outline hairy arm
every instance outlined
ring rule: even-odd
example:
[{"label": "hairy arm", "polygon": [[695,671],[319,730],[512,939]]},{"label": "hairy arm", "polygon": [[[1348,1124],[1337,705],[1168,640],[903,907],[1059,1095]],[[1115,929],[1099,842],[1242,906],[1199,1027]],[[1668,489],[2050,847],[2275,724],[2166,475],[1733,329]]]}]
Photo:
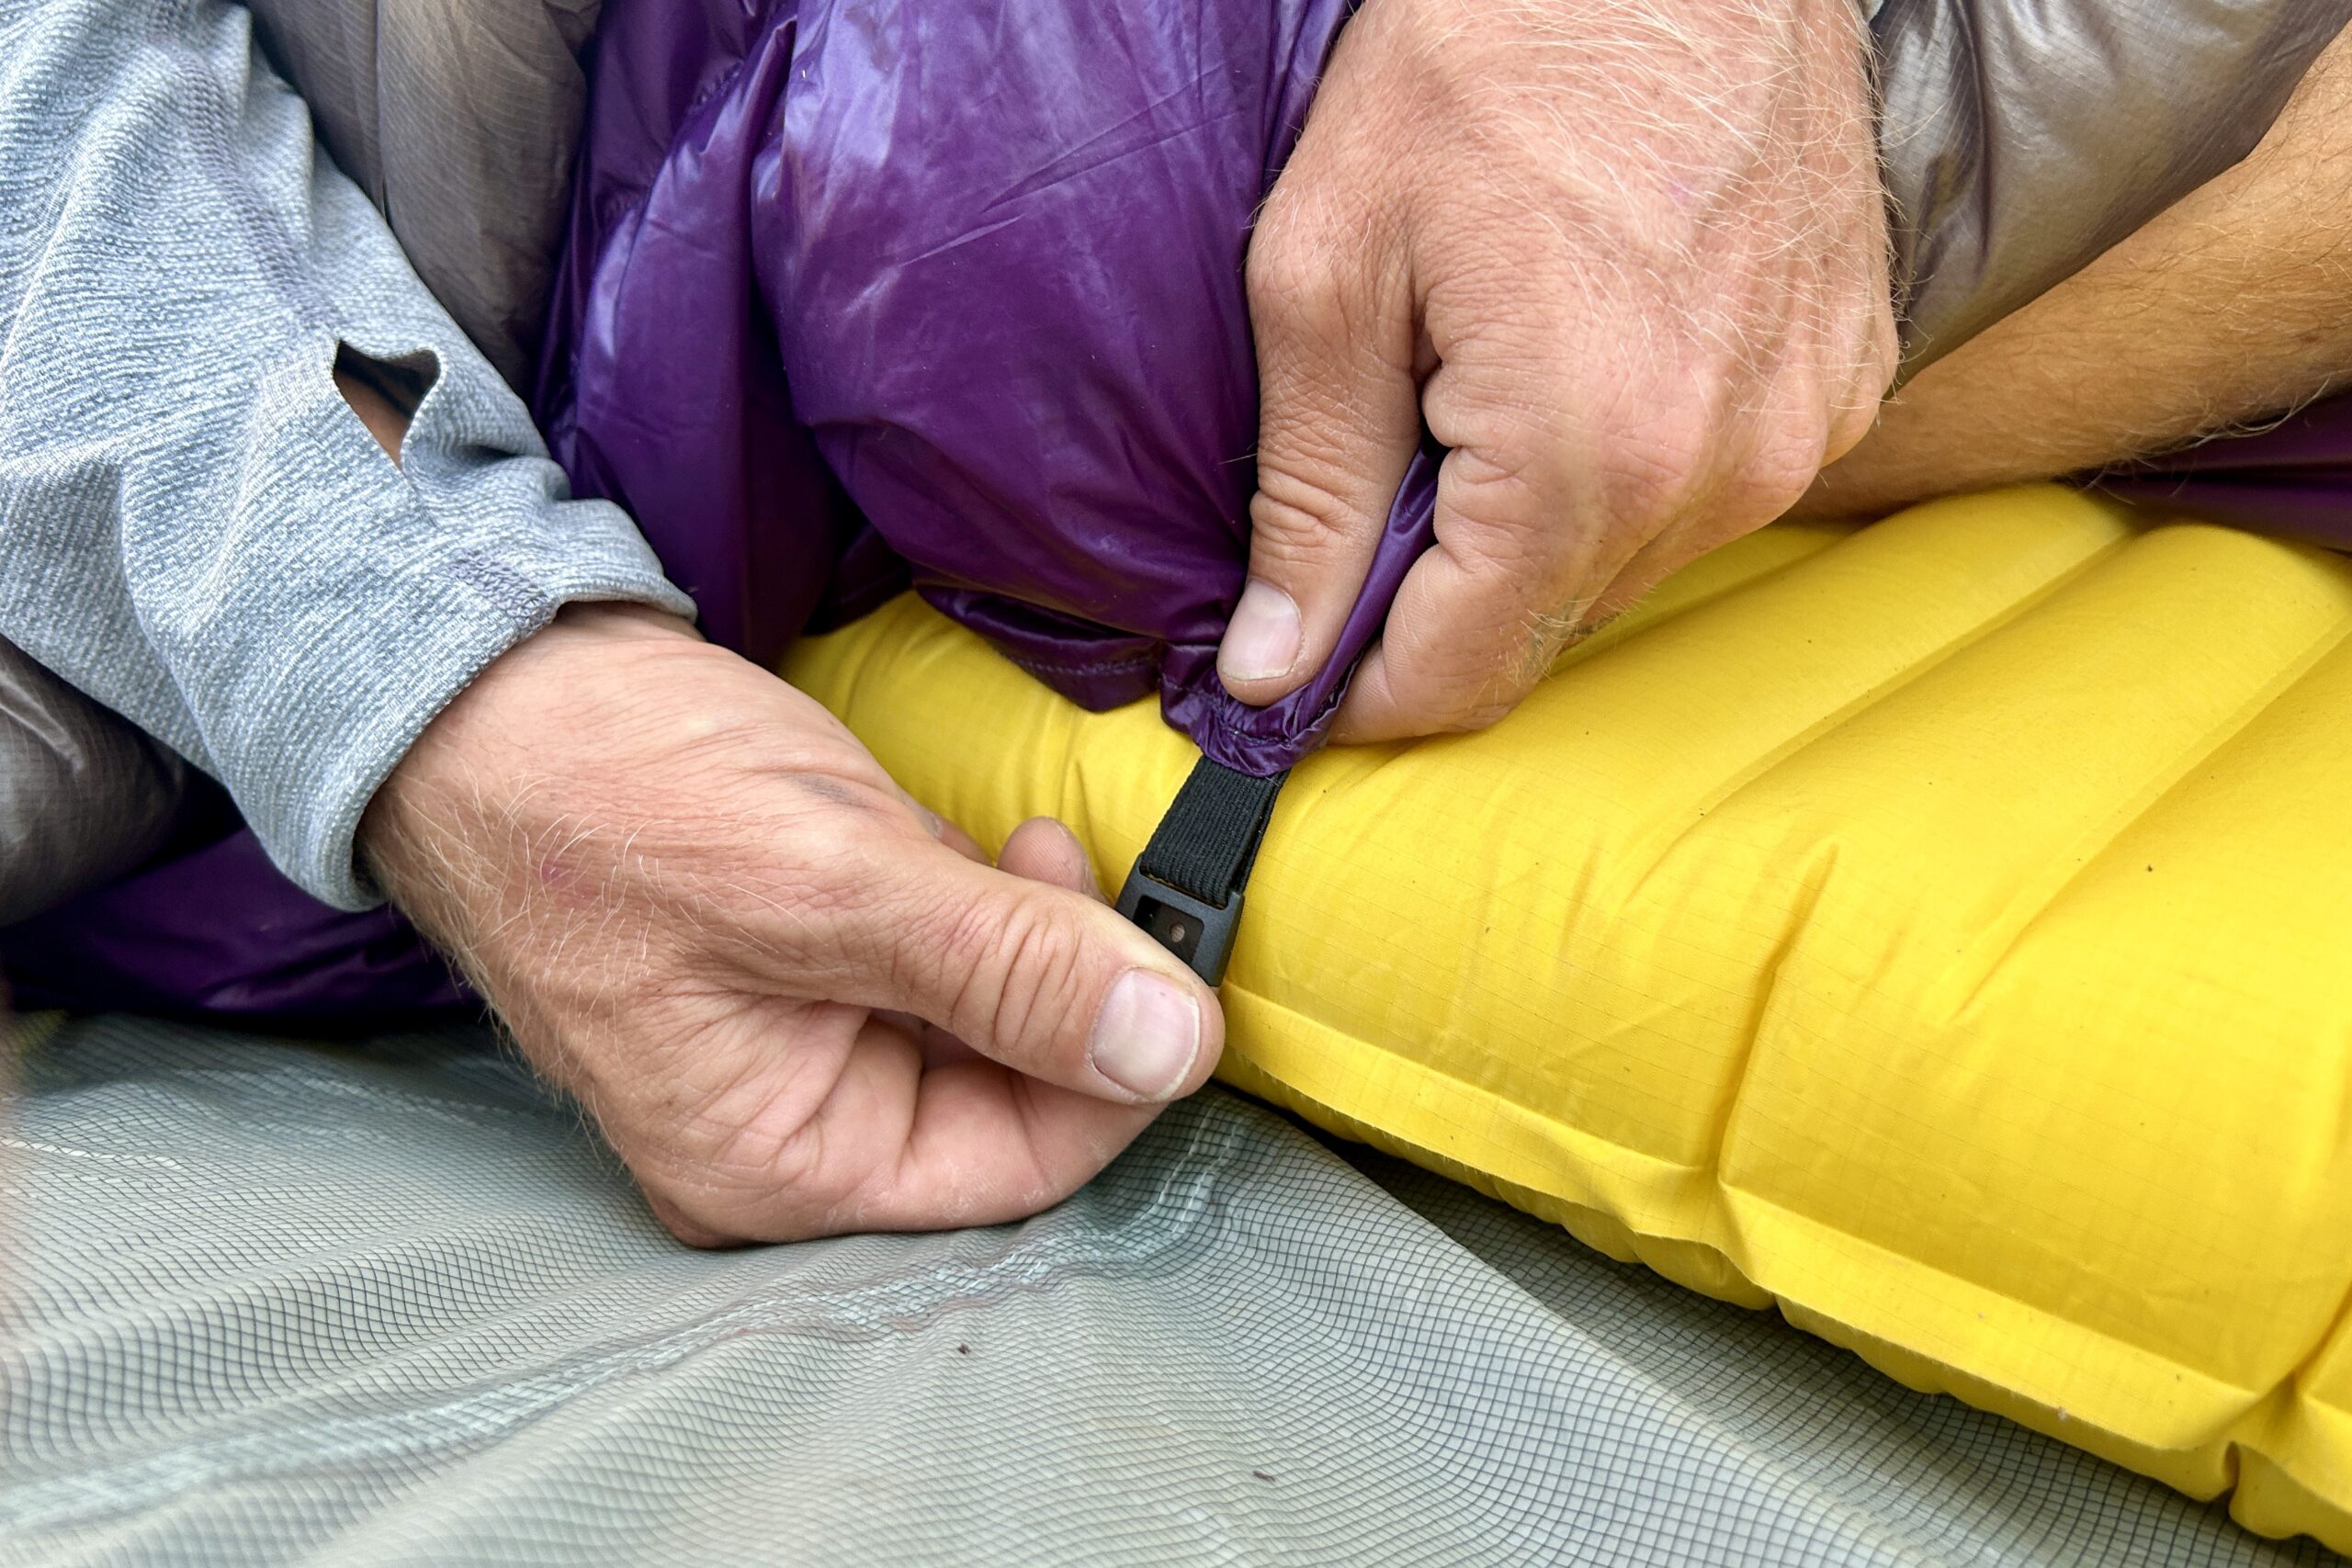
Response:
[{"label": "hairy arm", "polygon": [[2245,162],[2184,198],[2075,276],[1932,365],[1886,406],[1877,425],[1849,455],[1825,470],[1793,516],[1873,517],[1930,496],[2073,473],[2248,427],[2352,382],[2352,34],[2324,50],[2267,137]]}]

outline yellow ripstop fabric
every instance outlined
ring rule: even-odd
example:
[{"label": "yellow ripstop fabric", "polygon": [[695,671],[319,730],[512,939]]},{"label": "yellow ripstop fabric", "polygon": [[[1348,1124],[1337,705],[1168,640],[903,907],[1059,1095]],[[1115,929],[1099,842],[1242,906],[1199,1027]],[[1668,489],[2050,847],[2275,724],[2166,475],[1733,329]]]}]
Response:
[{"label": "yellow ripstop fabric", "polygon": [[[2206,1496],[2229,1489],[2245,1524],[2352,1546],[2352,561],[2209,526],[2141,525],[2120,509],[2052,487],[1937,502],[1859,531],[1779,525],[1700,561],[1561,665],[1518,713],[1482,735],[1320,754],[1295,770],[1265,840],[1227,986],[1227,1078],[1340,1132],[1377,1142],[1562,1223],[1585,1241],[1721,1296],[1780,1309],[1916,1386],[1947,1390]],[[793,654],[786,672],[843,716],[909,790],[990,843],[1039,812],[1071,822],[1114,890],[1195,756],[1148,704],[1091,716],[1051,694],[911,597]]]}]

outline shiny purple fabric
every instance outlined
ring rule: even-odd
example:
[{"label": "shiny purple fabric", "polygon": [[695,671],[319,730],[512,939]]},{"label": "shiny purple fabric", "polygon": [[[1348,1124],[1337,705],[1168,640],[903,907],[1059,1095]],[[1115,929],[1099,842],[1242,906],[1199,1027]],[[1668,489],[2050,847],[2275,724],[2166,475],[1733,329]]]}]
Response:
[{"label": "shiny purple fabric", "polygon": [[250,830],[241,828],[0,933],[0,955],[17,1008],[67,1007],[326,1025],[341,1021],[371,1026],[479,1009],[442,962],[391,908],[348,914],[314,900],[277,871]]},{"label": "shiny purple fabric", "polygon": [[1101,5],[1098,0],[613,1],[605,12],[578,192],[537,412],[574,483],[627,505],[719,640],[765,661],[812,617],[854,615],[909,573],[926,597],[1059,691],[1093,708],[1158,692],[1165,714],[1219,761],[1256,774],[1279,771],[1315,747],[1405,572],[1430,540],[1435,466],[1424,453],[1401,491],[1333,667],[1295,695],[1260,710],[1233,701],[1215,676],[1215,652],[1244,577],[1258,410],[1242,263],[1254,211],[1289,152],[1351,0],[1198,0],[1185,6]]},{"label": "shiny purple fabric", "polygon": [[[1215,676],[1215,648],[1242,582],[1257,399],[1240,265],[1253,211],[1296,136],[1325,54],[1355,0],[1198,0],[1189,7],[1102,6],[1092,0],[616,0],[606,6],[537,411],[578,491],[616,497],[632,511],[716,640],[768,662],[803,628],[852,617],[912,581],[1057,688],[1094,707],[1159,692],[1167,715],[1229,764],[1270,773],[1313,748],[1406,570],[1430,540],[1434,455],[1415,462],[1332,670],[1291,700],[1255,711],[1227,698]],[[394,914],[329,911],[282,879],[243,830],[0,936],[0,954],[24,1001],[269,1017],[463,1007],[468,998]]]},{"label": "shiny purple fabric", "polygon": [[2352,551],[2352,396],[2340,396],[2308,406],[2260,434],[2209,443],[2100,478],[2098,488],[2148,508]]}]

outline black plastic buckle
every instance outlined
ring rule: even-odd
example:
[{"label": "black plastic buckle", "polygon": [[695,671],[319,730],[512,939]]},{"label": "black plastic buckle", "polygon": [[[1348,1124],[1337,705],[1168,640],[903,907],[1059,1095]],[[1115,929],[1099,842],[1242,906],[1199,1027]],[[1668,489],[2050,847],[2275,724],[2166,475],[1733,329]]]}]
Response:
[{"label": "black plastic buckle", "polygon": [[1222,907],[1211,905],[1144,873],[1139,867],[1131,871],[1115,905],[1118,912],[1142,928],[1200,976],[1213,989],[1221,984],[1230,957],[1244,901],[1243,894],[1236,890]]}]

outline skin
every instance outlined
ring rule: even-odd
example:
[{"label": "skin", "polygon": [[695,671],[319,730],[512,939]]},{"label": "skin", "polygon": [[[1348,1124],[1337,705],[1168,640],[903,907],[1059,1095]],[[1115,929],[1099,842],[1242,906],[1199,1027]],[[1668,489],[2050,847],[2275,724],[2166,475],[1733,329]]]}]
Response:
[{"label": "skin", "polygon": [[[1892,360],[1873,166],[1851,0],[1750,0],[1673,10],[1658,0],[1487,0],[1466,10],[1425,0],[1373,0],[1353,24],[1252,254],[1250,281],[1267,360],[1269,480],[1253,553],[1327,620],[1362,569],[1288,517],[1342,525],[1394,486],[1417,384],[1438,433],[1463,449],[1448,466],[1439,552],[1408,581],[1388,643],[1358,686],[1392,700],[1356,706],[1357,733],[1417,727],[1512,694],[1487,682],[1492,652],[1424,659],[1422,627],[1505,627],[1499,656],[1523,675],[1591,605],[1781,509],[1859,429]],[[1223,1036],[1215,997],[1101,900],[1066,829],[1041,823],[1015,834],[998,866],[904,795],[828,714],[770,675],[647,612],[576,605],[494,663],[430,726],[379,792],[360,829],[361,852],[396,903],[464,968],[540,1070],[583,1099],[670,1229],[695,1244],[980,1223],[1033,1213],[1072,1190],[1213,1067]],[[1588,520],[1565,547],[1542,524],[1571,491]],[[346,379],[346,394],[395,453],[399,434]],[[1544,367],[1584,366],[1565,384]]]},{"label": "skin", "polygon": [[1219,657],[1226,686],[1259,705],[1295,690],[1329,660],[1423,423],[1443,445],[1432,547],[1411,570],[1335,721],[1335,738],[1360,741],[1486,726],[1524,696],[1564,643],[1624,606],[1680,564],[1775,517],[1866,430],[1895,362],[1883,220],[1858,12],[1850,0],[1370,0],[1340,39],[1322,90],[1250,243],[1248,280],[1263,396],[1249,581]]}]

